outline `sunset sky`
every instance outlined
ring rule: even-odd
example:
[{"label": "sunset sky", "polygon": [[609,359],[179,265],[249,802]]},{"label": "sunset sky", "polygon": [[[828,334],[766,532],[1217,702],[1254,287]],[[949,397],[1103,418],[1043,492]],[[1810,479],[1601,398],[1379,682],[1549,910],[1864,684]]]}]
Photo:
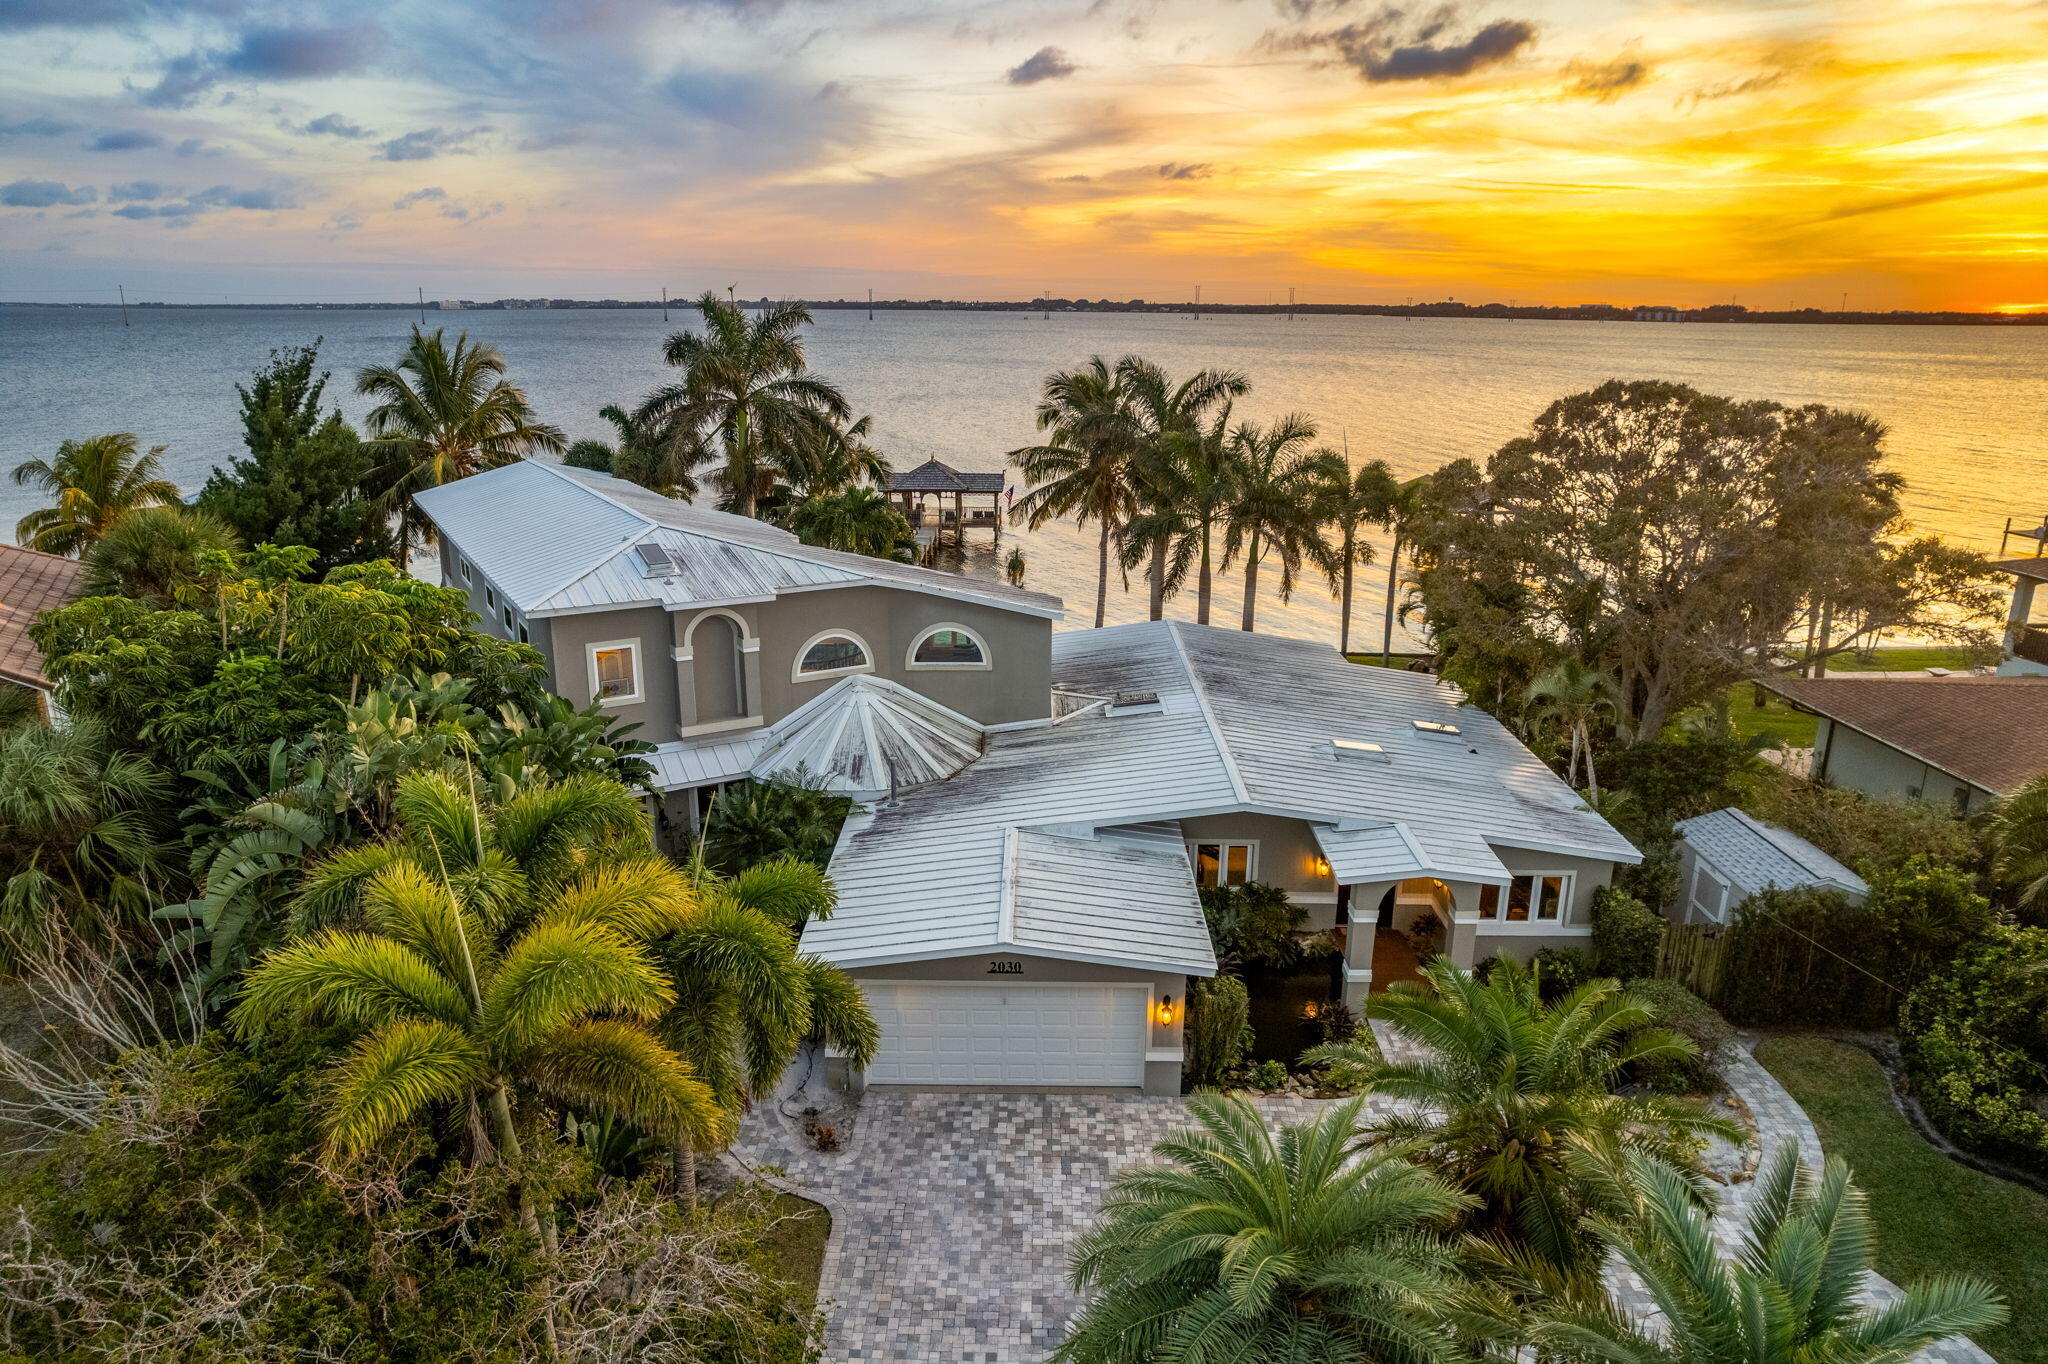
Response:
[{"label": "sunset sky", "polygon": [[114,288],[172,301],[537,295],[645,297],[735,283],[743,294],[1013,298],[1052,294],[1231,301],[1436,299],[1651,302],[1975,309],[2048,306],[2048,6],[2038,0],[1528,0],[1408,5],[1362,0],[1094,0],[923,4],[838,0],[364,0],[349,5],[232,0],[0,0],[0,298],[98,300]]}]

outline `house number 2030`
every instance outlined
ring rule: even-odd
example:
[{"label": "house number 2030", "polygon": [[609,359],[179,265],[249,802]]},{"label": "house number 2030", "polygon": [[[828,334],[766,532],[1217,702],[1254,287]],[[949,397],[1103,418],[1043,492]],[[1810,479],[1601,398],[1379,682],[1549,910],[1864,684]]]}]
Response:
[{"label": "house number 2030", "polygon": [[990,961],[988,974],[1009,975],[1023,974],[1023,961],[1014,959],[998,959]]}]

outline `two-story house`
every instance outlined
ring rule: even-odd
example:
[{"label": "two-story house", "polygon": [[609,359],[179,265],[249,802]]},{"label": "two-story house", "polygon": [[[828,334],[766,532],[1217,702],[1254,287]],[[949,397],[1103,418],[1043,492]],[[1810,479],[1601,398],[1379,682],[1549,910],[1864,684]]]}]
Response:
[{"label": "two-story house", "polygon": [[531,641],[549,657],[558,691],[581,704],[595,698],[646,727],[672,819],[700,819],[708,791],[745,775],[794,777],[857,799],[831,861],[839,909],[803,931],[803,948],[860,979],[883,1031],[882,1048],[861,1083],[934,1086],[1085,1086],[1178,1093],[1187,986],[1217,969],[1197,887],[1257,880],[1280,886],[1310,913],[1310,927],[1343,930],[1343,999],[1355,1005],[1374,984],[1376,956],[1418,921],[1437,924],[1438,947],[1458,964],[1588,941],[1593,896],[1636,851],[1495,720],[1435,677],[1350,664],[1327,645],[1170,621],[1054,633],[1058,600],[973,579],[804,546],[760,522],[690,507],[602,475],[526,462],[419,495],[442,538],[442,568],[502,634]]}]

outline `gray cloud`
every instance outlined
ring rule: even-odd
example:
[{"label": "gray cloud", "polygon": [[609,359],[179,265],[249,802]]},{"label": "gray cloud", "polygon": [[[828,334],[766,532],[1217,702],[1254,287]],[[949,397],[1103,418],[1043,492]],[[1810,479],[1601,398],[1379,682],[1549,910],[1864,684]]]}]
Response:
[{"label": "gray cloud", "polygon": [[299,207],[296,194],[289,186],[272,186],[253,189],[238,189],[228,185],[216,185],[171,202],[155,203],[130,202],[111,211],[113,216],[131,220],[167,220],[170,226],[182,226],[198,216],[211,212],[229,210],[275,212]]},{"label": "gray cloud", "polygon": [[325,27],[261,26],[247,30],[233,48],[186,53],[167,62],[157,84],[142,95],[143,103],[159,107],[185,108],[222,81],[234,79],[288,81],[336,76],[362,69],[381,51],[389,35],[375,23]]},{"label": "gray cloud", "polygon": [[1449,38],[1461,15],[1448,3],[1422,12],[1388,4],[1369,19],[1321,32],[1300,34],[1278,41],[1281,48],[1327,51],[1370,83],[1398,82],[1459,77],[1511,59],[1536,39],[1536,26],[1527,20],[1503,19],[1487,24],[1459,41]]},{"label": "gray cloud", "polygon": [[153,201],[164,197],[171,191],[165,186],[155,181],[139,180],[110,187],[107,198],[111,202],[140,201]]},{"label": "gray cloud", "polygon": [[155,148],[165,145],[165,139],[158,134],[144,130],[117,130],[103,133],[88,143],[88,149],[93,151],[114,152]]},{"label": "gray cloud", "polygon": [[1012,85],[1029,85],[1052,79],[1062,78],[1073,74],[1078,68],[1061,49],[1047,45],[1007,72],[1006,79]]},{"label": "gray cloud", "polygon": [[180,142],[175,149],[176,154],[181,157],[187,157],[203,154],[213,154],[206,143],[202,139],[190,138]]},{"label": "gray cloud", "polygon": [[422,188],[404,195],[391,205],[394,210],[405,210],[417,203],[432,200],[445,200],[448,196],[442,187],[435,186]]},{"label": "gray cloud", "polygon": [[1213,171],[1212,163],[1182,163],[1170,162],[1159,165],[1156,172],[1161,179],[1185,181],[1209,178]]},{"label": "gray cloud", "polygon": [[58,136],[75,130],[79,125],[60,121],[46,116],[36,116],[11,124],[0,124],[0,137],[31,136],[35,137]]},{"label": "gray cloud", "polygon": [[21,30],[46,27],[90,28],[136,23],[155,16],[230,15],[242,11],[244,0],[0,0],[0,30]]},{"label": "gray cloud", "polygon": [[0,186],[0,206],[38,208],[83,205],[97,202],[98,192],[91,186],[81,186],[74,189],[61,182],[23,179]]},{"label": "gray cloud", "polygon": [[379,159],[397,162],[428,160],[443,154],[465,153],[469,150],[467,144],[489,129],[482,126],[466,129],[447,130],[437,126],[410,132],[380,144],[377,153]]},{"label": "gray cloud", "polygon": [[1644,83],[1649,78],[1650,68],[1644,61],[1632,58],[1619,58],[1605,63],[1575,61],[1567,67],[1567,75],[1573,78],[1569,88],[1572,93],[1605,102]]},{"label": "gray cloud", "polygon": [[350,121],[338,113],[330,113],[305,123],[300,129],[303,133],[318,135],[328,135],[351,139],[358,139],[370,136],[369,130]]}]

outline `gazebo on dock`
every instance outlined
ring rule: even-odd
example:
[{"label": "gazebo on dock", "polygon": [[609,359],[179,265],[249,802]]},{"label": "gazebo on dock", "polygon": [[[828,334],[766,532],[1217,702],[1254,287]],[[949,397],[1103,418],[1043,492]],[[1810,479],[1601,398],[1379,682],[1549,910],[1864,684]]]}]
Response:
[{"label": "gazebo on dock", "polygon": [[[1006,478],[1002,472],[981,473],[960,471],[934,458],[910,470],[891,474],[888,496],[924,542],[943,540],[950,534],[955,543],[963,543],[966,529],[988,527],[999,540]],[[965,499],[971,497],[987,500],[987,506],[969,506]]]}]

